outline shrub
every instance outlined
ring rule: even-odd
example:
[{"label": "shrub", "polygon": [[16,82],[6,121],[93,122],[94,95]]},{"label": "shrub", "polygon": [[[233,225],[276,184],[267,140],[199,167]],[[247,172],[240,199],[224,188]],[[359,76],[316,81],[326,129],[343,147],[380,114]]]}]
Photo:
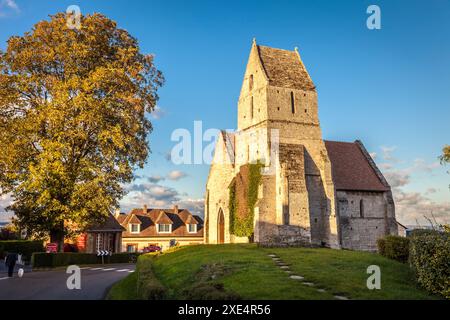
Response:
[{"label": "shrub", "polygon": [[[53,268],[54,267],[65,266],[75,264],[73,265],[92,264],[98,264],[102,263],[102,258],[95,254],[85,253],[81,253],[65,252],[63,253],[34,253],[31,260],[32,262],[32,266],[36,268],[43,267]],[[129,263],[135,261],[137,254],[135,253],[118,253],[111,256],[105,256],[103,259],[103,263]]]},{"label": "shrub", "polygon": [[427,290],[432,293],[440,294],[450,300],[450,233],[432,232],[422,233],[411,238],[410,253],[410,264],[416,276],[418,283]]},{"label": "shrub", "polygon": [[8,240],[6,241],[0,241],[0,258],[4,258],[5,253],[7,252],[22,253],[24,261],[30,261],[31,257],[34,252],[43,252],[44,250],[43,242],[36,240]]},{"label": "shrub", "polygon": [[254,231],[254,210],[258,197],[258,190],[262,178],[261,171],[263,164],[259,163],[253,164],[248,164],[241,167],[237,177],[232,182],[229,187],[229,199],[230,233],[237,236],[252,238]]},{"label": "shrub", "polygon": [[145,300],[159,300],[164,299],[167,295],[166,289],[157,278],[154,273],[153,268],[152,261],[157,254],[146,254],[148,255],[143,255],[138,258],[138,262],[136,267],[137,277],[137,294],[138,298]]},{"label": "shrub", "polygon": [[399,236],[390,235],[377,241],[378,250],[379,254],[386,257],[390,259],[396,260],[405,264],[408,260],[409,254],[409,244],[410,240],[407,238]]}]

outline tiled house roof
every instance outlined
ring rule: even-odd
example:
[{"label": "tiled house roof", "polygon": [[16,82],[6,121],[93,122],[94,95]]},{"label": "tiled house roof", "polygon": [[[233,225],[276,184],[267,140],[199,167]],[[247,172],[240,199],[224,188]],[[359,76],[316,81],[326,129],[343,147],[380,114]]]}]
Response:
[{"label": "tiled house roof", "polygon": [[311,79],[302,62],[299,55],[296,51],[290,51],[257,45],[258,53],[270,85],[287,88],[307,90],[314,90],[315,88],[314,84]]},{"label": "tiled house roof", "polygon": [[373,161],[368,154],[367,156],[358,141],[354,143],[330,141],[325,141],[326,148],[331,162],[334,183],[337,190],[362,191],[388,191],[390,188]]},{"label": "tiled house roof", "polygon": [[[200,217],[192,215],[188,210],[180,209],[147,209],[146,213],[144,209],[134,209],[128,214],[118,215],[117,220],[126,230],[121,236],[126,237],[203,237],[203,221]],[[129,224],[132,223],[133,216],[137,218],[140,222],[140,233],[131,233],[130,231]],[[158,233],[157,224],[172,224],[172,233]],[[187,224],[197,224],[197,233],[190,233],[189,234]]]},{"label": "tiled house roof", "polygon": [[116,232],[123,231],[126,229],[125,228],[121,226],[120,222],[116,220],[112,214],[110,214],[105,222],[106,223],[93,225],[86,230],[89,232]]}]

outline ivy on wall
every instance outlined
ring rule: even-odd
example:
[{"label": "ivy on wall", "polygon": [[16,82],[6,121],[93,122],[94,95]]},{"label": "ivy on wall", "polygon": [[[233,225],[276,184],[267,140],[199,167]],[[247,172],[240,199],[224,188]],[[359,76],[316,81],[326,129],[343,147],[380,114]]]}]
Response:
[{"label": "ivy on wall", "polygon": [[[246,184],[246,190],[239,190],[244,187],[239,187],[236,182],[236,178],[231,182],[229,189],[229,201],[230,223],[230,234],[241,237],[251,237],[254,232],[254,210],[258,196],[258,190],[261,179],[261,169],[263,165],[260,163],[255,164],[248,164],[248,173],[246,177],[241,175],[242,169],[239,175],[244,179],[248,179],[248,184]],[[239,203],[237,193],[248,195],[244,198],[246,202],[245,204]],[[237,214],[240,207],[248,209],[242,216]]]}]

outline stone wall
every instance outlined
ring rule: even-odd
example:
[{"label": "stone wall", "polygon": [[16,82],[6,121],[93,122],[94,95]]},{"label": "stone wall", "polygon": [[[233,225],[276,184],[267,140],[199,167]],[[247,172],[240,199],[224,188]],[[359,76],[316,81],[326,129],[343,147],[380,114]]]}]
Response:
[{"label": "stone wall", "polygon": [[225,134],[221,133],[216,145],[216,149],[212,165],[211,166],[206,187],[205,208],[205,232],[209,232],[205,237],[205,242],[208,243],[214,244],[218,242],[218,219],[220,210],[223,211],[225,224],[225,243],[230,242],[229,225],[229,199],[229,190],[228,188],[235,174],[234,164],[226,161],[227,156],[227,139],[223,138]]},{"label": "stone wall", "polygon": [[396,234],[396,230],[390,230],[391,218],[388,217],[388,204],[386,200],[386,193],[382,192],[366,192],[344,191],[338,191],[337,194],[339,204],[338,208],[339,212],[340,238],[342,248],[369,251],[376,251],[377,247],[376,243],[377,239],[388,234]]}]

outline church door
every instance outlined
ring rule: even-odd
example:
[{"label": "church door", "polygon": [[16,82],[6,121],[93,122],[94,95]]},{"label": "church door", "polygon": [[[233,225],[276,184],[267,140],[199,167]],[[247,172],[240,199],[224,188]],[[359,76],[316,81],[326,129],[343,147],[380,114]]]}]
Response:
[{"label": "church door", "polygon": [[222,209],[219,210],[218,219],[218,233],[217,231],[218,239],[218,244],[223,244],[225,239],[225,226],[224,215]]}]

